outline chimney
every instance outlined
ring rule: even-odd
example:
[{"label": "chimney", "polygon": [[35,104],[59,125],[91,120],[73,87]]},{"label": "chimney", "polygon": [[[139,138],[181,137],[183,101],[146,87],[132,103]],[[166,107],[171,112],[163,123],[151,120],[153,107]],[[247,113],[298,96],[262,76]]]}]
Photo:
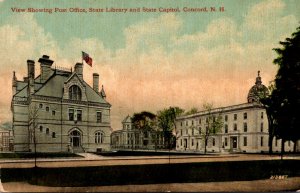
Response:
[{"label": "chimney", "polygon": [[15,71],[13,71],[13,75],[12,86],[13,95],[15,95],[17,91],[17,79],[15,73]]},{"label": "chimney", "polygon": [[41,83],[44,83],[52,74],[51,65],[52,67],[53,61],[49,59],[49,56],[45,55],[43,55],[42,58],[41,58],[37,61],[40,62],[41,74]]},{"label": "chimney", "polygon": [[81,63],[76,63],[75,66],[75,73],[80,77],[78,78],[83,79],[83,64]]},{"label": "chimney", "polygon": [[35,70],[35,62],[32,60],[27,60],[28,76],[28,94],[33,94],[34,92],[34,86]]},{"label": "chimney", "polygon": [[35,77],[35,62],[32,60],[27,60],[28,75],[27,76],[29,79],[32,78],[34,79]]},{"label": "chimney", "polygon": [[97,73],[93,73],[93,88],[98,94],[99,92],[99,74]]},{"label": "chimney", "polygon": [[26,82],[27,83],[29,79],[27,78],[29,77],[23,77],[23,82]]}]

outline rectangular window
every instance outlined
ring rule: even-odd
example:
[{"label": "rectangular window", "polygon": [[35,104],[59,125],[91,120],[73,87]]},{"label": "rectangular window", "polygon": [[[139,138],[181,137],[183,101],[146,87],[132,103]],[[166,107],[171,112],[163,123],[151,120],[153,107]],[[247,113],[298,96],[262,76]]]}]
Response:
[{"label": "rectangular window", "polygon": [[228,125],[226,124],[224,125],[224,129],[225,131],[223,132],[228,133]]},{"label": "rectangular window", "polygon": [[180,146],[182,146],[182,138],[180,141]]},{"label": "rectangular window", "polygon": [[212,145],[215,146],[215,138],[213,138]]},{"label": "rectangular window", "polygon": [[275,137],[275,145],[277,148],[277,139]]},{"label": "rectangular window", "polygon": [[201,124],[201,118],[199,118],[199,124]]},{"label": "rectangular window", "polygon": [[97,122],[97,123],[101,123],[102,121],[102,112],[97,112],[96,114],[97,118],[96,116]]},{"label": "rectangular window", "polygon": [[52,138],[56,138],[56,133],[54,132],[52,132]]},{"label": "rectangular window", "polygon": [[263,146],[263,137],[261,137],[261,146]]},{"label": "rectangular window", "polygon": [[183,133],[181,128],[180,133],[181,137],[182,136],[182,132]]},{"label": "rectangular window", "polygon": [[244,123],[244,132],[247,132],[247,123]]},{"label": "rectangular window", "polygon": [[53,110],[52,113],[53,117],[54,116],[56,112]]},{"label": "rectangular window", "polygon": [[262,113],[261,111],[261,119],[263,119],[264,115],[263,111]]},{"label": "rectangular window", "polygon": [[186,121],[186,126],[188,126],[188,121]]},{"label": "rectangular window", "polygon": [[194,125],[194,121],[192,119],[192,125]]},{"label": "rectangular window", "polygon": [[82,121],[82,110],[77,110],[77,121]]},{"label": "rectangular window", "polygon": [[49,107],[47,105],[46,110],[48,113],[49,111]]},{"label": "rectangular window", "polygon": [[247,119],[247,113],[244,113],[243,115],[244,119]]},{"label": "rectangular window", "polygon": [[186,136],[188,133],[188,129],[186,129]]},{"label": "rectangular window", "polygon": [[223,139],[225,140],[224,144],[225,142],[225,146],[229,146],[228,145],[227,137]]},{"label": "rectangular window", "polygon": [[247,137],[244,137],[244,141],[243,142],[244,146],[247,146]]},{"label": "rectangular window", "polygon": [[263,132],[263,123],[261,123],[261,132]]},{"label": "rectangular window", "polygon": [[194,139],[192,139],[192,143],[191,146],[194,146]]},{"label": "rectangular window", "polygon": [[234,131],[237,131],[237,124],[235,122],[234,127]]},{"label": "rectangular window", "polygon": [[74,120],[74,109],[69,109],[69,120],[72,121]]},{"label": "rectangular window", "polygon": [[234,114],[234,120],[237,120],[237,114]]},{"label": "rectangular window", "polygon": [[181,121],[181,126],[183,126],[183,123]]},{"label": "rectangular window", "polygon": [[39,104],[39,108],[43,108],[43,104]]},{"label": "rectangular window", "polygon": [[227,123],[228,120],[228,115],[225,115],[225,118],[224,118]]},{"label": "rectangular window", "polygon": [[194,128],[192,128],[192,137],[194,134]]},{"label": "rectangular window", "polygon": [[199,134],[201,134],[201,127],[199,127],[198,130]]}]

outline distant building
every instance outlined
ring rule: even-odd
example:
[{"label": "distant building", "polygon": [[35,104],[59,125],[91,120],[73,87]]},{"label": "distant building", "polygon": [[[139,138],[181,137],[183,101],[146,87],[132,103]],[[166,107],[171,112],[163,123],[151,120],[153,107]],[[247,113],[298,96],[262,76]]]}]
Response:
[{"label": "distant building", "polygon": [[1,128],[0,129],[0,151],[2,152],[6,152],[13,151],[13,134],[12,130],[8,130]]},{"label": "distant building", "polygon": [[[221,132],[210,136],[208,141],[207,148],[208,152],[268,152],[268,121],[266,112],[262,105],[259,102],[259,94],[268,94],[268,88],[262,84],[259,72],[255,84],[249,91],[247,99],[247,103],[212,109],[210,114],[217,116],[220,115],[224,123]],[[202,134],[207,126],[206,119],[209,114],[209,111],[202,111],[194,114],[179,117],[176,121],[177,129],[176,133],[177,137],[176,145],[176,149],[180,151],[197,151],[204,152],[204,140]],[[273,139],[273,151],[276,152],[281,150],[281,140]],[[285,151],[293,151],[293,142],[287,141],[285,144]]]},{"label": "distant building", "polygon": [[141,150],[146,149],[162,149],[164,146],[162,134],[152,129],[147,130],[143,130],[135,128],[132,122],[132,118],[128,115],[122,122],[122,129],[118,130],[112,132],[111,137],[111,145],[112,149],[130,149],[134,150],[139,149]]},{"label": "distant building", "polygon": [[35,143],[38,152],[62,152],[73,151],[77,152],[90,151],[96,151],[97,149],[110,150],[110,136],[111,132],[110,119],[110,109],[111,105],[106,101],[106,96],[103,87],[99,93],[99,74],[93,73],[93,88],[83,80],[83,64],[78,62],[75,66],[74,71],[55,67],[51,67],[54,61],[48,58],[49,56],[44,55],[38,61],[40,64],[40,75],[35,76],[35,62],[31,60],[27,60],[27,65],[28,73],[24,80],[18,81],[14,71],[12,85],[13,95],[11,103],[11,109],[13,116],[14,146],[14,151],[33,151]]}]

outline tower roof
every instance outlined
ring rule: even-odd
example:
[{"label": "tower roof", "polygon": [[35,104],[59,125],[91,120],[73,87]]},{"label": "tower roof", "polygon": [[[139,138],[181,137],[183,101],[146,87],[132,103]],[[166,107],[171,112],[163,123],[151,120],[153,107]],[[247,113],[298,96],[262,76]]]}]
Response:
[{"label": "tower roof", "polygon": [[264,85],[262,83],[260,75],[260,71],[258,71],[258,76],[256,78],[255,86],[254,84],[249,91],[247,99],[248,101],[248,103],[255,102],[259,102],[259,100],[260,98],[265,96],[269,94],[269,92],[268,88]]}]

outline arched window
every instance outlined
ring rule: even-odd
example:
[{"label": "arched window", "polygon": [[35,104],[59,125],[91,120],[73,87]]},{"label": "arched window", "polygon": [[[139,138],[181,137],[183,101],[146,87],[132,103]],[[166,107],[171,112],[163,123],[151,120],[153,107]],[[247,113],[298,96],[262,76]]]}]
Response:
[{"label": "arched window", "polygon": [[74,85],[70,87],[69,90],[69,99],[74,100],[81,100],[82,95],[81,93],[81,89],[76,85]]},{"label": "arched window", "polygon": [[98,144],[102,144],[104,141],[104,136],[103,132],[99,131],[95,133],[95,143]]}]

